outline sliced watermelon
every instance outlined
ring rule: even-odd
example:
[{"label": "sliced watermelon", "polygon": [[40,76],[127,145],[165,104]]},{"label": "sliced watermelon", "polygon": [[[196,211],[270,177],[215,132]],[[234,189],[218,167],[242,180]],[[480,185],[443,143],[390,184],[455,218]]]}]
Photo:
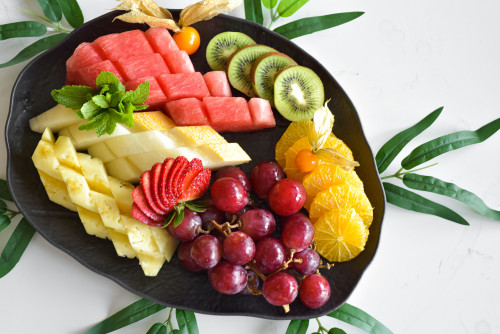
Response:
[{"label": "sliced watermelon", "polygon": [[139,30],[133,30],[120,33],[111,34],[100,37],[95,40],[94,43],[100,53],[110,60],[114,60],[146,54],[153,54],[154,52],[149,42],[145,36],[143,31]]},{"label": "sliced watermelon", "polygon": [[243,97],[205,97],[202,101],[209,119],[210,124],[217,132],[227,132],[248,131],[253,128],[253,124],[247,102]]},{"label": "sliced watermelon", "polygon": [[204,110],[203,103],[196,98],[187,98],[179,100],[170,101],[165,104],[165,108],[168,114],[174,121],[177,126],[209,125],[208,118]]},{"label": "sliced watermelon", "polygon": [[155,52],[162,54],[162,55],[167,54],[174,52],[179,52],[178,46],[175,42],[167,29],[160,27],[152,27],[146,31],[145,35],[148,40],[153,48]]},{"label": "sliced watermelon", "polygon": [[190,97],[201,99],[211,95],[206,85],[202,75],[198,71],[193,73],[169,74],[160,75],[157,79],[167,98],[167,101],[172,101]]},{"label": "sliced watermelon", "polygon": [[110,60],[104,60],[106,61],[99,62],[95,64],[82,68],[80,68],[78,72],[75,76],[72,81],[76,84],[86,85],[91,87],[96,88],[96,79],[99,73],[103,71],[108,71],[116,75],[120,81],[124,82],[124,79],[120,72]]},{"label": "sliced watermelon", "polygon": [[271,106],[268,100],[260,98],[251,98],[248,103],[248,105],[250,112],[253,124],[253,130],[258,130],[266,128],[275,127],[276,123]]},{"label": "sliced watermelon", "polygon": [[171,73],[189,73],[196,72],[189,56],[186,52],[182,50],[182,51],[163,54],[163,56],[169,68]]},{"label": "sliced watermelon", "polygon": [[161,55],[157,53],[149,55],[141,55],[132,57],[122,58],[115,62],[118,68],[124,76],[127,81],[134,80],[138,78],[149,76],[153,76],[162,74],[170,72]]},{"label": "sliced watermelon", "polygon": [[92,43],[88,43],[84,42],[79,45],[75,50],[73,54],[66,62],[66,66],[68,70],[66,78],[67,84],[73,83],[71,80],[77,73],[79,69],[95,64],[104,60],[99,54],[95,48]]},{"label": "sliced watermelon", "polygon": [[232,95],[231,88],[228,81],[226,73],[223,71],[212,71],[206,73],[203,77],[208,88],[211,96],[220,97],[231,97]]},{"label": "sliced watermelon", "polygon": [[150,88],[148,97],[145,103],[149,106],[147,110],[154,110],[163,109],[167,99],[160,86],[155,78],[151,76],[148,77],[144,77],[136,80],[132,80],[125,83],[126,89],[129,90],[136,90],[140,83],[148,81]]}]

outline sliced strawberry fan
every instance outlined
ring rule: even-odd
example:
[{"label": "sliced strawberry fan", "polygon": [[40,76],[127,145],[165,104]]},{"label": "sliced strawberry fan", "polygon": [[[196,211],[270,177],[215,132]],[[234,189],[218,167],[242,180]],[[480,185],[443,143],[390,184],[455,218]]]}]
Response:
[{"label": "sliced strawberry fan", "polygon": [[167,227],[172,221],[176,227],[182,220],[184,216],[184,209],[188,208],[194,211],[203,212],[208,204],[203,201],[195,201],[199,198],[207,191],[210,182],[211,174],[211,169],[204,169],[201,160],[196,158],[189,162],[184,156],[180,156],[174,159],[168,157],[164,162],[155,164],[150,170],[143,173],[140,179],[140,185],[135,188],[132,194],[134,202],[131,209],[131,213],[134,218],[148,225]]}]

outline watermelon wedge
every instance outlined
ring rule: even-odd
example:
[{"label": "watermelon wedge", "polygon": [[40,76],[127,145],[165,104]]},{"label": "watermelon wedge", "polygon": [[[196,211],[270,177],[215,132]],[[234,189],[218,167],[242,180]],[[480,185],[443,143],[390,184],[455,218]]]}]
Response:
[{"label": "watermelon wedge", "polygon": [[252,130],[253,124],[247,102],[243,97],[205,97],[203,100],[203,104],[207,113],[210,125],[218,132],[228,132],[247,131]]},{"label": "watermelon wedge", "polygon": [[110,34],[97,38],[93,43],[101,54],[105,56],[105,59],[114,60],[147,54],[153,54],[154,52],[149,42],[142,31],[138,30],[133,30],[120,33]]},{"label": "watermelon wedge", "polygon": [[174,121],[177,126],[207,125],[209,125],[208,118],[205,113],[203,103],[196,98],[186,98],[183,99],[172,101],[166,103],[165,108],[168,114]]},{"label": "watermelon wedge", "polygon": [[125,85],[127,90],[136,90],[140,83],[147,81],[149,82],[150,89],[148,97],[145,103],[149,106],[147,110],[154,110],[163,109],[167,99],[156,79],[152,75],[147,77],[143,77],[139,79],[126,82]]},{"label": "watermelon wedge", "polygon": [[118,68],[125,78],[128,81],[143,77],[157,75],[166,73],[170,73],[170,72],[161,55],[157,53],[149,55],[141,55],[137,56],[118,59],[116,62]]},{"label": "watermelon wedge", "polygon": [[203,76],[206,84],[210,92],[210,95],[216,97],[231,97],[232,95],[231,88],[225,72],[223,71],[212,71],[208,72]]},{"label": "watermelon wedge", "polygon": [[211,95],[206,85],[202,75],[198,72],[193,73],[165,74],[159,76],[157,79],[167,98],[167,101],[177,100],[192,97],[200,99]]},{"label": "watermelon wedge", "polygon": [[270,103],[268,100],[260,98],[251,98],[248,103],[249,108],[253,124],[253,130],[258,130],[266,128],[275,127],[276,123]]}]

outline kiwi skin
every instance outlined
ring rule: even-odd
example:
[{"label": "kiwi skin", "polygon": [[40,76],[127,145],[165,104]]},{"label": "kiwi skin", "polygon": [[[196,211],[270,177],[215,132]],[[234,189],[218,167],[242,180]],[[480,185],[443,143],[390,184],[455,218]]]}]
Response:
[{"label": "kiwi skin", "polygon": [[[259,57],[253,64],[250,72],[250,76],[254,90],[258,96],[268,100],[274,108],[274,80],[276,73],[286,66],[293,65],[297,65],[297,63],[290,57],[285,54],[278,52],[269,52]],[[273,67],[267,67],[267,72],[265,67],[259,67],[263,64],[265,66],[268,61],[272,61]]]},{"label": "kiwi skin", "polygon": [[[324,101],[324,88],[321,80],[315,72],[305,66],[292,65],[286,67],[278,72],[275,77],[275,84],[274,88],[275,94],[275,107],[282,116],[291,121],[311,120],[315,111],[323,105]],[[291,82],[297,87],[301,88],[302,96],[306,103],[297,104],[297,97],[292,95],[293,91],[293,87],[289,87]]]},{"label": "kiwi skin", "polygon": [[[257,58],[266,53],[271,52],[276,52],[276,50],[268,46],[259,44],[254,44],[243,47],[231,55],[229,59],[227,64],[226,71],[230,84],[236,89],[240,91],[246,95],[250,97],[255,97],[256,95],[251,82],[250,73],[251,67]],[[251,55],[255,57],[250,63],[247,63],[243,69],[240,68],[240,72],[237,72],[239,65],[236,63],[239,57],[247,53],[253,52],[252,51],[259,50],[256,55]],[[241,70],[244,70],[243,74]]]},{"label": "kiwi skin", "polygon": [[247,45],[251,45],[256,43],[253,39],[244,33],[238,32],[227,31],[218,34],[211,39],[206,48],[206,58],[208,63],[212,70],[216,71],[221,70],[225,70],[227,65],[228,59],[231,57],[226,54],[232,50],[233,50],[233,54],[239,49]]}]

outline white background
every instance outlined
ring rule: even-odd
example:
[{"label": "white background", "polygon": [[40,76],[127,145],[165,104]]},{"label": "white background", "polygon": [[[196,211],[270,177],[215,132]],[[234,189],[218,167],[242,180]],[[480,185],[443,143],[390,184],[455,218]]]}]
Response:
[{"label": "white background", "polygon": [[[493,0],[425,0],[415,1],[385,0],[312,0],[292,18],[338,12],[365,11],[365,15],[345,25],[293,40],[327,68],[345,89],[358,110],[369,142],[375,153],[386,140],[442,105],[445,109],[436,123],[402,152],[402,156],[417,144],[446,133],[461,130],[474,130],[500,116],[499,100],[500,84],[500,2]],[[410,212],[388,205],[377,254],[348,302],[366,311],[398,334],[443,333],[468,333],[479,334],[500,333],[500,223],[482,217],[459,203],[429,195],[429,197],[451,206],[470,222],[470,226],[463,226],[431,216]],[[0,333],[82,333],[91,326],[138,299],[111,281],[88,270],[36,234],[25,254],[13,271],[0,280]],[[500,177],[498,173],[500,132],[487,141],[437,158],[440,164],[425,172],[454,183],[477,194],[492,208],[500,209]],[[197,318],[201,333],[285,333],[288,321],[273,321],[254,318],[209,316],[198,314]],[[6,124],[11,89],[17,76],[26,63],[0,70],[0,124]],[[0,24],[31,19],[14,9],[19,7],[41,13],[35,0],[0,0]],[[111,0],[81,0],[86,22],[118,4]],[[29,39],[0,41],[0,63],[6,62],[33,40]],[[154,322],[166,320],[167,311],[123,329],[118,333],[145,333]],[[0,152],[0,177],[5,178],[6,157],[2,126]],[[161,6],[172,8],[182,8],[195,1],[158,1]],[[338,325],[351,334],[359,331],[334,320],[320,318],[326,326]],[[4,246],[15,223],[0,234],[0,248]],[[398,161],[386,172],[391,174],[397,170]],[[244,17],[242,7],[231,14]],[[316,322],[311,321],[309,332],[317,330]]]}]

